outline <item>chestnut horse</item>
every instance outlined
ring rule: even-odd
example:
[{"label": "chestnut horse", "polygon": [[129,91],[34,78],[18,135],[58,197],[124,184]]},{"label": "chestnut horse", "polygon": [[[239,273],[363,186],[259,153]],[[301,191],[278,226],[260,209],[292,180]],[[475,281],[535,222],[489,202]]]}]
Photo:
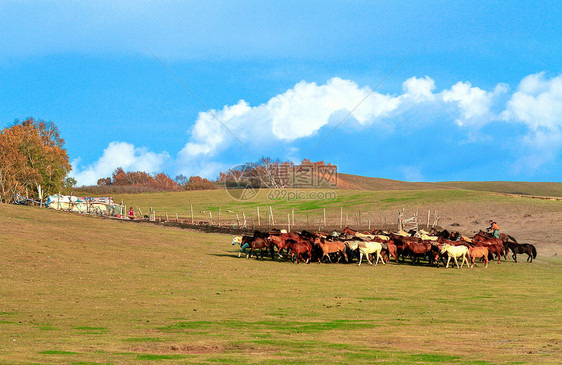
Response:
[{"label": "chestnut horse", "polygon": [[488,248],[484,247],[470,247],[469,250],[470,263],[469,268],[473,268],[475,263],[475,259],[480,258],[484,259],[485,264],[485,268],[487,268],[489,262],[488,258],[489,252]]},{"label": "chestnut horse", "polygon": [[383,246],[383,253],[385,250],[386,259],[387,263],[390,259],[390,255],[394,258],[395,262],[398,262],[397,253],[397,247],[393,240],[389,240],[385,242],[386,246],[386,251],[384,245]]},{"label": "chestnut horse", "polygon": [[274,259],[273,249],[270,241],[266,239],[261,237],[257,237],[243,236],[241,246],[242,248],[246,244],[250,245],[250,250],[246,257],[250,258],[253,252],[256,256],[256,260],[258,257],[256,252],[256,248],[260,250],[261,257],[263,260],[265,250],[269,250],[271,253],[271,258]]},{"label": "chestnut horse", "polygon": [[[312,247],[311,243],[303,239],[297,240],[290,239],[286,241],[287,247],[291,254],[291,258],[294,263],[298,264],[299,257],[303,262],[309,263],[312,256]],[[305,252],[308,256],[306,261],[302,256]]]},{"label": "chestnut horse", "polygon": [[319,263],[324,257],[328,257],[329,262],[332,262],[330,255],[332,253],[337,253],[344,256],[347,262],[349,262],[348,257],[346,251],[346,244],[342,241],[336,240],[332,241],[328,241],[320,237],[316,237],[314,240],[314,244],[318,245],[321,249],[323,254],[321,258],[319,258]]},{"label": "chestnut horse", "polygon": [[370,240],[374,238],[374,234],[367,232],[359,232],[348,227],[346,227],[342,230],[342,234],[345,234],[353,236],[360,238],[364,240]]},{"label": "chestnut horse", "polygon": [[281,258],[282,256],[281,252],[289,247],[288,246],[288,241],[290,238],[281,237],[280,235],[269,235],[268,240],[271,242],[273,246],[277,247],[278,252],[278,257]]},{"label": "chestnut horse", "polygon": [[504,248],[502,240],[498,238],[487,238],[484,232],[480,231],[479,233],[475,235],[472,239],[472,245],[478,247],[486,247],[489,251],[489,255],[493,256],[495,254],[498,260],[497,263],[498,265],[500,263],[501,257],[504,253]]},{"label": "chestnut horse", "polygon": [[397,253],[402,255],[403,261],[405,256],[410,256],[412,263],[416,263],[421,257],[425,257],[427,253],[431,250],[431,244],[423,243],[419,238],[415,237],[406,237],[390,233],[390,239],[393,240],[397,248]]},{"label": "chestnut horse", "polygon": [[[513,237],[509,235],[504,233],[500,233],[499,235],[499,239],[501,239],[503,243],[504,249],[504,259],[506,259],[509,257],[508,254],[509,253],[506,245],[509,241],[513,243],[518,244],[517,240]],[[486,232],[480,230],[478,234],[488,238],[495,238],[492,233]]]},{"label": "chestnut horse", "polygon": [[348,234],[354,236],[357,232],[357,231],[352,229],[348,227],[345,227],[342,231],[343,234]]}]

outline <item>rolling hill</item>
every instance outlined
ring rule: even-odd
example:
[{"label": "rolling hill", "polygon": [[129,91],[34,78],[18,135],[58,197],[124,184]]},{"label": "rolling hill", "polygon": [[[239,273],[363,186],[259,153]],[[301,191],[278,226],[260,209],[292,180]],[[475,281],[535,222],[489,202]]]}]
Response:
[{"label": "rolling hill", "polygon": [[361,176],[342,173],[338,173],[338,187],[342,189],[359,190],[423,190],[446,189],[458,189],[522,195],[531,195],[557,197],[562,197],[562,183],[556,182],[534,182],[488,181],[477,182],[465,181],[433,182],[409,182],[387,179]]}]

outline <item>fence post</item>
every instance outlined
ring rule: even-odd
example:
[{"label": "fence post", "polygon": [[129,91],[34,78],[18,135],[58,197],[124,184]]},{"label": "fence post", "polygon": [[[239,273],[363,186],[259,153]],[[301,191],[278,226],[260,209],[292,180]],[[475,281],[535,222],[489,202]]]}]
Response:
[{"label": "fence post", "polygon": [[327,209],[323,208],[323,224],[325,228],[326,226],[326,210]]},{"label": "fence post", "polygon": [[191,223],[193,226],[194,221],[193,214],[193,205],[190,205],[191,215]]},{"label": "fence post", "polygon": [[344,229],[343,228],[343,207],[340,207],[340,230]]},{"label": "fence post", "polygon": [[271,206],[269,206],[270,210],[271,219],[272,225],[276,225],[275,224],[274,218]]},{"label": "fence post", "polygon": [[244,225],[243,223],[244,228],[247,228],[247,225],[245,213],[243,210],[242,214],[243,212]]},{"label": "fence post", "polygon": [[257,208],[257,213],[258,227],[259,227],[261,223],[260,220],[260,216],[259,205]]},{"label": "fence post", "polygon": [[218,225],[220,228],[221,222],[221,206],[219,206],[218,219]]},{"label": "fence post", "polygon": [[288,212],[287,216],[288,220],[288,232],[291,232],[291,222],[290,215]]},{"label": "fence post", "polygon": [[292,210],[292,224],[294,227],[295,223],[295,220],[294,207]]}]

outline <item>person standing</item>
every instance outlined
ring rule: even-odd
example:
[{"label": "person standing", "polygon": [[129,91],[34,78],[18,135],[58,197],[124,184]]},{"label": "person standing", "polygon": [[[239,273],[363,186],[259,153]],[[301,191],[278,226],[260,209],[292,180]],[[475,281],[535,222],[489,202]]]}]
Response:
[{"label": "person standing", "polygon": [[128,214],[128,218],[130,219],[134,219],[134,211],[132,206],[131,206]]}]

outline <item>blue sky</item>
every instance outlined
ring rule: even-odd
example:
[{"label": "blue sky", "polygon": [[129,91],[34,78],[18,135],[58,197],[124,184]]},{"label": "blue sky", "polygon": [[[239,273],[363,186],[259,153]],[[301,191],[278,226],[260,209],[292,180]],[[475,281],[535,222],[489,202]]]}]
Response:
[{"label": "blue sky", "polygon": [[296,161],[306,158],[338,164],[339,172],[411,181],[489,180],[562,181],[562,5],[556,1],[421,1],[222,1],[202,2],[180,1],[95,1],[51,2],[46,1],[0,1],[0,121],[3,126],[30,116],[55,122],[64,137],[78,183],[91,185],[120,166],[130,170],[216,177],[219,171],[265,156]]}]

